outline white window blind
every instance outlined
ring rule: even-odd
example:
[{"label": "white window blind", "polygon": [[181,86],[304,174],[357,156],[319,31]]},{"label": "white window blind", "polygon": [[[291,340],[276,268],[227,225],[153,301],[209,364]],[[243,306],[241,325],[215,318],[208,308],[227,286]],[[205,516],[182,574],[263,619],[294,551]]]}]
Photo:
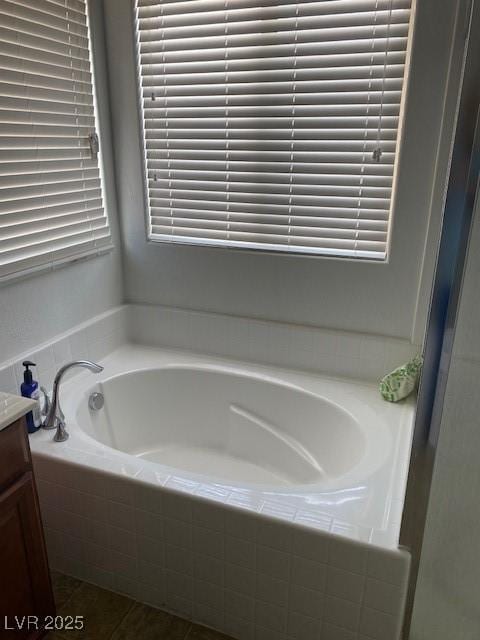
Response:
[{"label": "white window blind", "polygon": [[250,0],[137,0],[138,59],[142,99],[149,210],[149,235],[150,239],[382,259],[386,257],[391,209],[393,179],[410,13],[410,0],[328,0],[257,2]]},{"label": "white window blind", "polygon": [[111,243],[108,221],[103,208],[98,154],[92,152],[89,136],[95,135],[94,102],[89,50],[89,39],[85,0],[0,0],[0,278],[4,278],[105,250]]}]

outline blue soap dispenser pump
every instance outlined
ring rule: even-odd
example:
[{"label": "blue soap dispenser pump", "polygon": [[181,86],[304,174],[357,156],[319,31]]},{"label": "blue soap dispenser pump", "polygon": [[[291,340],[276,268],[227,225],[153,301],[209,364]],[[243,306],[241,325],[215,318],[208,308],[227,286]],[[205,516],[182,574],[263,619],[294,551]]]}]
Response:
[{"label": "blue soap dispenser pump", "polygon": [[34,433],[41,427],[41,416],[39,400],[40,395],[38,382],[33,379],[33,374],[29,367],[35,366],[35,363],[29,361],[25,361],[22,363],[25,368],[24,375],[24,381],[21,385],[21,394],[22,396],[36,401],[36,405],[26,416],[27,428],[29,433]]}]

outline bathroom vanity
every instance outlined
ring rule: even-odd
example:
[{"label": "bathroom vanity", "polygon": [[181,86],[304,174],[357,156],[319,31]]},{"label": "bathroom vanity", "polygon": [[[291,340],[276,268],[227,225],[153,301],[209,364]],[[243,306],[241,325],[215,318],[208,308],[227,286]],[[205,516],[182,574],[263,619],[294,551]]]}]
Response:
[{"label": "bathroom vanity", "polygon": [[45,617],[54,615],[55,608],[38,501],[34,478],[29,444],[25,421],[25,417],[32,405],[32,401],[8,394],[0,393],[0,637],[7,639],[35,639],[44,636],[43,623]]}]

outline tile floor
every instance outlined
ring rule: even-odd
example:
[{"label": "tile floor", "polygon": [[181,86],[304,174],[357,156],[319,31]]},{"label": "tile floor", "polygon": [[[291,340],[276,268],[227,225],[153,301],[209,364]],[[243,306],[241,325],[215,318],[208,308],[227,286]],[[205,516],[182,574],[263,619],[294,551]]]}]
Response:
[{"label": "tile floor", "polygon": [[58,616],[83,616],[85,623],[84,630],[58,631],[48,634],[47,640],[115,640],[234,640],[227,636],[154,608],[141,604],[121,595],[111,592],[62,574],[52,572],[52,577]]}]

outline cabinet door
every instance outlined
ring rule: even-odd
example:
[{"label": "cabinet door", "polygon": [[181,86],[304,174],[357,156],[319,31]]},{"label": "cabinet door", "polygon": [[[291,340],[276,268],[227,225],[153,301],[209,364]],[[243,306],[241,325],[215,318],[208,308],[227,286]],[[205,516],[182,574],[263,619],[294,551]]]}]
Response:
[{"label": "cabinet door", "polygon": [[[32,474],[28,472],[0,495],[0,635],[2,639],[36,638],[42,633],[35,631],[35,616],[40,622],[44,616],[54,614],[54,606],[50,579],[36,494]],[[33,616],[28,626],[26,616]],[[17,626],[15,630],[8,628]]]},{"label": "cabinet door", "polygon": [[20,478],[25,473],[31,470],[31,463],[26,424],[24,418],[17,421],[0,432],[0,450],[1,454],[0,471],[0,494],[16,480]]}]

